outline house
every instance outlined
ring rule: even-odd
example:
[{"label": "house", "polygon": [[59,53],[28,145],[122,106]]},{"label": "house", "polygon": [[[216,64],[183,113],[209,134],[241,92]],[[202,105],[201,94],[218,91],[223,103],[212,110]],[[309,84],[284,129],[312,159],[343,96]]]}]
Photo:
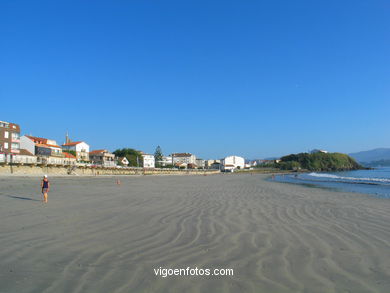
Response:
[{"label": "house", "polygon": [[220,169],[220,160],[205,160],[205,167],[208,169]]},{"label": "house", "polygon": [[1,121],[0,122],[0,153],[7,154],[16,154],[20,153],[20,127],[18,124]]},{"label": "house", "polygon": [[245,160],[243,157],[235,156],[229,156],[221,160],[221,164],[222,168],[223,171],[232,172],[237,169],[244,169],[245,165]]},{"label": "house", "polygon": [[160,161],[159,162],[161,166],[168,166],[172,165],[173,167],[174,163],[173,165],[173,160],[172,156],[163,156],[162,160]]},{"label": "house", "polygon": [[37,163],[41,164],[58,165],[62,165],[64,162],[64,156],[61,147],[57,145],[57,143],[55,140],[27,135],[25,135],[20,138],[21,149],[25,150],[33,155],[37,156]]},{"label": "house", "polygon": [[12,160],[13,163],[24,164],[37,164],[37,157],[30,152],[24,149],[21,149],[19,153],[20,154],[14,155],[14,156]]},{"label": "house", "polygon": [[118,164],[124,166],[128,166],[129,164],[129,162],[127,158],[125,157],[119,157],[117,160]]},{"label": "house", "polygon": [[170,156],[172,156],[174,165],[179,164],[191,164],[196,165],[196,156],[190,153],[174,153]]},{"label": "house", "polygon": [[155,168],[155,159],[154,155],[146,154],[143,153],[142,155],[143,159],[143,167],[146,168]]},{"label": "house", "polygon": [[201,159],[196,158],[198,159],[196,159],[196,164],[197,168],[201,168],[201,169],[205,168],[205,160]]},{"label": "house", "polygon": [[89,153],[89,160],[94,164],[99,165],[105,167],[115,167],[115,155],[108,151],[108,150],[102,149],[104,150],[94,150],[90,152]]},{"label": "house", "polygon": [[64,165],[75,165],[77,160],[75,156],[69,153],[65,152],[63,153],[64,155]]},{"label": "house", "polygon": [[219,170],[221,169],[221,165],[220,160],[215,160],[215,162],[210,165],[209,169],[215,169]]},{"label": "house", "polygon": [[68,142],[62,145],[62,149],[68,151],[73,151],[76,153],[76,157],[77,161],[89,161],[89,152],[90,148],[88,144],[82,141],[79,141],[75,142]]},{"label": "house", "polygon": [[314,149],[308,152],[311,154],[320,153],[328,153],[328,151],[324,150],[316,149]]}]

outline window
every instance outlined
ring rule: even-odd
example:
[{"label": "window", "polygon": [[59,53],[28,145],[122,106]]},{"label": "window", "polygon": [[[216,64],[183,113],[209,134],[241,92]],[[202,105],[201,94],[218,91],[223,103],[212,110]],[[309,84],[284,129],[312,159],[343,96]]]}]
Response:
[{"label": "window", "polygon": [[20,148],[20,147],[19,143],[12,143],[11,145],[11,149],[15,150],[19,150]]},{"label": "window", "polygon": [[13,132],[12,135],[12,139],[15,140],[20,139],[20,137],[19,133]]},{"label": "window", "polygon": [[9,138],[9,133],[10,132],[6,131],[4,133],[4,138]]},{"label": "window", "polygon": [[7,149],[9,148],[8,143],[6,141],[4,144],[4,148]]}]

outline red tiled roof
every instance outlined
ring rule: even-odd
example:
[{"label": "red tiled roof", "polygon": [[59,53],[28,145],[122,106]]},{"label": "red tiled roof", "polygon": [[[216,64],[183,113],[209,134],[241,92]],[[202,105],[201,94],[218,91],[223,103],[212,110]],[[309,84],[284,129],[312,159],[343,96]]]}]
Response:
[{"label": "red tiled roof", "polygon": [[76,159],[77,158],[73,155],[69,153],[65,152],[62,153],[64,154],[66,158]]},{"label": "red tiled roof", "polygon": [[91,154],[96,154],[105,152],[109,152],[108,151],[103,149],[101,150],[94,150],[89,153]]},{"label": "red tiled roof", "polygon": [[46,144],[47,146],[51,147],[62,148],[60,146],[56,145]]},{"label": "red tiled roof", "polygon": [[25,136],[29,138],[35,143],[47,143],[47,140],[49,139],[37,137],[27,135]]},{"label": "red tiled roof", "polygon": [[78,141],[76,142],[72,142],[61,145],[63,146],[72,146],[82,143],[82,141]]},{"label": "red tiled roof", "polygon": [[173,153],[172,155],[175,157],[188,157],[193,155],[190,153]]}]

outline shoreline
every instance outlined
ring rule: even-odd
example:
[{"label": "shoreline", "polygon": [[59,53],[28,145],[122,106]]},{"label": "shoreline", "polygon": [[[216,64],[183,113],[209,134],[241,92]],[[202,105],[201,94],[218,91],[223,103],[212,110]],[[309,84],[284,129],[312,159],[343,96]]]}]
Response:
[{"label": "shoreline", "polygon": [[[283,174],[278,174],[274,181],[269,177],[267,180],[286,184],[303,186],[307,188],[318,188],[335,192],[346,192],[356,194],[364,194],[376,198],[390,199],[390,190],[386,189],[390,187],[390,185],[382,184],[376,182],[372,182],[358,181],[359,177],[355,177],[356,180],[347,181],[349,180],[334,180],[302,178],[296,178],[291,176],[287,176],[284,178]],[[318,173],[329,174],[334,175],[335,172],[314,172]],[[367,180],[365,181],[370,181],[370,179],[377,179],[374,177],[362,178]],[[307,175],[313,172],[305,172],[299,174],[303,175]],[[350,172],[357,171],[362,171],[360,170],[354,170]],[[294,175],[292,174],[286,174],[289,175]]]}]

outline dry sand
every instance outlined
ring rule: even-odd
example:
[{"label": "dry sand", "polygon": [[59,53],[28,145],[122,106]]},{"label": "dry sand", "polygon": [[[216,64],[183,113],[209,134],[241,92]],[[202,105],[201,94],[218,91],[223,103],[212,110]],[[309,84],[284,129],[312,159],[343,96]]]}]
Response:
[{"label": "dry sand", "polygon": [[[57,292],[94,292],[268,292],[390,292],[390,200],[373,198],[365,195],[335,192],[319,189],[266,181],[264,175],[212,175],[208,176],[168,176],[120,177],[122,185],[117,186],[113,177],[80,178],[75,177],[51,178],[52,189],[47,206],[39,202],[39,178],[0,177],[0,292]],[[168,268],[232,268],[235,275],[226,277],[176,276],[164,278],[155,275],[153,269],[161,267]]]}]

